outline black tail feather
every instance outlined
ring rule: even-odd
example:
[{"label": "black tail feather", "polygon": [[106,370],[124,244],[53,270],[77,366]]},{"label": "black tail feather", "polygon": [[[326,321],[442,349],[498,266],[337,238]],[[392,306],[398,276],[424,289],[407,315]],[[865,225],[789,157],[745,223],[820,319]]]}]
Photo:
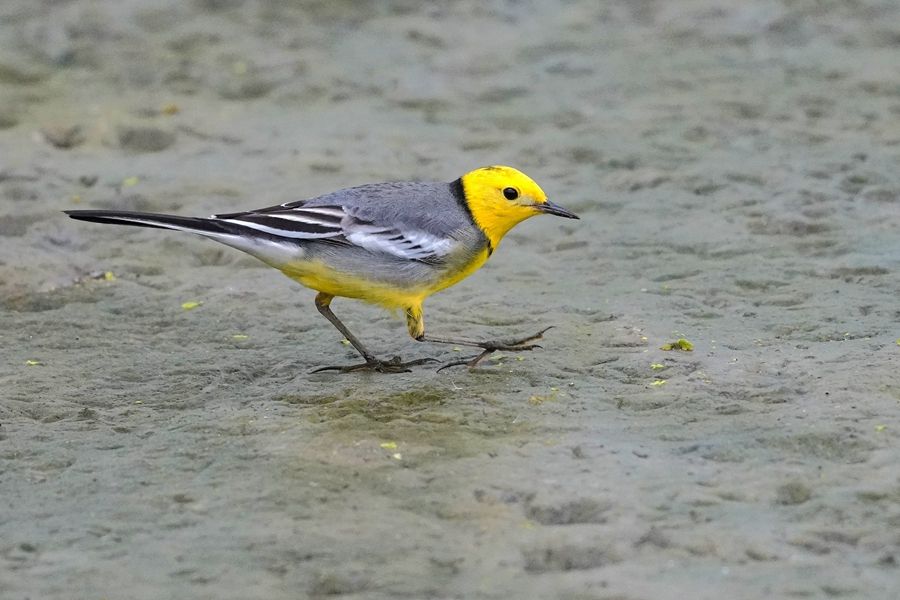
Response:
[{"label": "black tail feather", "polygon": [[72,210],[64,212],[73,219],[91,222],[165,229],[184,229],[194,231],[198,233],[225,234],[234,234],[241,228],[213,219],[149,213],[125,211],[91,210]]}]

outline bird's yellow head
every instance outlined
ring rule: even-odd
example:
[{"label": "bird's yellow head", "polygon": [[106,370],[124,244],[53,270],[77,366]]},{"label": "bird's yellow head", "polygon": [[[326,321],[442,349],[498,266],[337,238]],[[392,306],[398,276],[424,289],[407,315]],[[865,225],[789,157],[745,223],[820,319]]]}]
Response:
[{"label": "bird's yellow head", "polygon": [[575,214],[548,200],[543,190],[529,177],[516,169],[506,166],[489,166],[474,170],[464,175],[461,179],[464,196],[475,223],[485,232],[493,248],[497,246],[504,235],[514,226],[524,220],[539,214],[550,214],[563,217],[578,219]]}]

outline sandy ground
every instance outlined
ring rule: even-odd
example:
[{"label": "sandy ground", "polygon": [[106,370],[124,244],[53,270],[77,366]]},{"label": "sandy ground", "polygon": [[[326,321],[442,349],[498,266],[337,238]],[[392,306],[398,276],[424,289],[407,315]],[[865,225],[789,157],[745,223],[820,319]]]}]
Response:
[{"label": "sandy ground", "polygon": [[[900,345],[900,4],[891,1],[459,2],[436,4],[211,0],[184,2],[5,0],[0,7],[0,590],[1,598],[530,598],[591,599],[896,598],[900,584]],[[285,202],[364,182],[403,179],[451,180],[472,167],[497,163],[514,164],[534,176],[556,201],[582,214],[582,222],[538,218],[515,229],[484,270],[425,305],[429,332],[473,336],[522,335],[550,323],[544,350],[438,374],[426,367],[401,376],[309,374],[312,368],[355,358],[312,305],[312,293],[236,251],[188,235],[77,223],[59,213],[66,208],[111,207],[202,215]],[[425,347],[408,339],[403,322],[375,308],[339,299],[334,309],[382,355],[456,357],[452,349]],[[662,344],[683,337],[694,343],[694,352],[662,351]]]}]

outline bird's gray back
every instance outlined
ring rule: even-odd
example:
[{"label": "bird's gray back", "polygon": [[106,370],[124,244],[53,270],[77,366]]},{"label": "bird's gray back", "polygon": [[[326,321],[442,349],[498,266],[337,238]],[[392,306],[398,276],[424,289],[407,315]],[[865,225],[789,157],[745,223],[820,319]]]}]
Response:
[{"label": "bird's gray back", "polygon": [[369,184],[340,190],[301,202],[304,207],[327,206],[341,206],[356,218],[380,225],[392,225],[398,228],[418,229],[437,236],[446,236],[473,228],[473,223],[461,198],[457,198],[450,184],[442,182],[397,182]]},{"label": "bird's gray back", "polygon": [[438,262],[401,259],[392,255],[370,251],[359,247],[334,246],[326,241],[311,241],[305,245],[309,258],[322,260],[336,269],[401,287],[435,284],[449,274],[465,268],[487,245],[487,238],[472,220],[462,198],[458,198],[451,184],[439,182],[398,182],[371,184],[341,190],[303,201],[302,207],[340,206],[353,217],[377,225],[408,232],[423,231],[436,237],[456,240],[453,251]]}]

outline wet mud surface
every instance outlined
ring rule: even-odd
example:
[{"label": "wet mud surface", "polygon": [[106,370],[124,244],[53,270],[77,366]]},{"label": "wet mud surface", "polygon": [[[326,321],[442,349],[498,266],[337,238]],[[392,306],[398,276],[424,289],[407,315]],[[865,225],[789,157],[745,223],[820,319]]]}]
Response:
[{"label": "wet mud surface", "polygon": [[[459,2],[423,7],[416,3],[206,1],[191,2],[4,2],[0,14],[0,585],[4,598],[535,598],[635,600],[693,598],[893,598],[900,580],[900,383],[900,280],[900,7],[890,2]],[[59,212],[71,208],[116,208],[198,215],[271,205],[365,182],[403,179],[450,180],[475,167],[498,162],[520,167],[583,220],[533,219],[511,232],[484,270],[425,303],[428,332],[473,337],[523,335],[550,324],[542,350],[497,358],[474,370],[419,368],[406,375],[309,373],[314,367],[357,360],[312,304],[314,294],[239,252],[185,234],[74,223]],[[334,311],[381,356],[454,358],[460,353],[410,341],[400,318],[339,298]],[[659,349],[681,337],[694,344],[691,352]]]}]

